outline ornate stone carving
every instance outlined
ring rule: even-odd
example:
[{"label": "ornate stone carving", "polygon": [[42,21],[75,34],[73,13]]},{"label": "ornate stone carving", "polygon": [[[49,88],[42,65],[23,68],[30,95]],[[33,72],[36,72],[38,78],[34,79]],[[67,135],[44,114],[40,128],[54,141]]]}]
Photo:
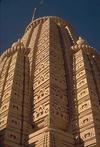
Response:
[{"label": "ornate stone carving", "polygon": [[34,115],[33,113],[34,117],[34,121],[36,121],[49,114],[49,105],[45,104],[42,105],[41,105],[36,109],[34,111]]}]

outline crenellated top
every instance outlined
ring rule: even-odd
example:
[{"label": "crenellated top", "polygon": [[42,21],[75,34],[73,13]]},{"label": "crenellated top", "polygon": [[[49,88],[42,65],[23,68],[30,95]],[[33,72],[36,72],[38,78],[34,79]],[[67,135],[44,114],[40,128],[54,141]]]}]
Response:
[{"label": "crenellated top", "polygon": [[2,61],[5,57],[8,57],[15,53],[17,51],[21,51],[25,54],[29,53],[28,52],[28,48],[25,47],[23,43],[19,38],[18,41],[13,43],[10,49],[9,47],[0,57]]},{"label": "crenellated top", "polygon": [[55,22],[56,23],[64,26],[64,27],[68,26],[69,28],[69,25],[72,29],[72,26],[67,22],[59,17],[53,16],[46,16],[44,17],[38,18],[31,22],[27,27],[25,31],[26,33],[31,27],[35,27],[40,23],[44,23],[48,18]]},{"label": "crenellated top", "polygon": [[18,41],[13,43],[11,47],[13,51],[14,50],[17,50],[25,48],[23,43],[19,38]]},{"label": "crenellated top", "polygon": [[86,42],[83,38],[79,37],[79,38],[76,42],[71,48],[72,52],[75,53],[78,51],[82,49],[83,50],[84,50],[88,53],[93,54],[98,52]]}]

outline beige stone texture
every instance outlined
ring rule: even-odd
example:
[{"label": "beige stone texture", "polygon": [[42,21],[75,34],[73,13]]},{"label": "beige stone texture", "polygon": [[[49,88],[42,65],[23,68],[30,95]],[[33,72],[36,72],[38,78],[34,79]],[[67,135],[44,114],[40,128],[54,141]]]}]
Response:
[{"label": "beige stone texture", "polygon": [[78,147],[100,147],[100,75],[100,54],[94,49],[83,39],[77,36],[74,30],[71,25],[67,22],[58,17],[51,16],[39,18],[31,22],[26,29],[24,34],[23,34],[22,38],[12,44],[11,48],[7,49],[0,57],[0,146],[9,147]]}]

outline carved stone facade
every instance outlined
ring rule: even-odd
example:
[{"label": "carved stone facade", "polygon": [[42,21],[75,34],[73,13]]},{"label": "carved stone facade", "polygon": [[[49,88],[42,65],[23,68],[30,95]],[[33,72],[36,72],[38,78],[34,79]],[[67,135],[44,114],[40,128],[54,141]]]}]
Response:
[{"label": "carved stone facade", "polygon": [[87,44],[82,38],[77,36],[74,31],[72,27],[65,21],[58,17],[52,17],[51,16],[47,17],[39,18],[30,23],[21,39],[16,42],[0,56],[0,146],[7,147],[76,147],[100,147],[100,54],[94,49]]}]

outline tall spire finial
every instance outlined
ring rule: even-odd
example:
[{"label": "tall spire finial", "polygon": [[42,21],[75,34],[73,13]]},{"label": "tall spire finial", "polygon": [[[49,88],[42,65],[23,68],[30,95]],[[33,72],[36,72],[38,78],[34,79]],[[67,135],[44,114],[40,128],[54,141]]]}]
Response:
[{"label": "tall spire finial", "polygon": [[[33,12],[32,21],[35,19],[37,8],[35,7]],[[40,6],[41,5],[44,3],[44,0],[39,0],[39,4],[38,9]]]},{"label": "tall spire finial", "polygon": [[34,8],[32,19],[32,22],[35,18],[35,16],[37,8]]}]

